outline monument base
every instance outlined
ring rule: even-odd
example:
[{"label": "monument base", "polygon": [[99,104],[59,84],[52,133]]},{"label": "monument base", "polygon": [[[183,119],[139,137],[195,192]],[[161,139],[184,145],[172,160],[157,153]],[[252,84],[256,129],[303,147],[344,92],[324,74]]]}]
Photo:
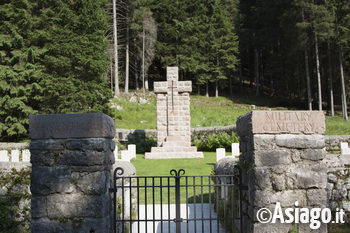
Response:
[{"label": "monument base", "polygon": [[197,152],[197,148],[194,146],[190,146],[190,143],[183,142],[177,140],[181,138],[179,137],[168,137],[166,141],[164,142],[163,143],[161,147],[153,147],[151,148],[151,152],[147,153],[145,153],[145,159],[162,159],[181,158],[204,158],[203,152]]}]

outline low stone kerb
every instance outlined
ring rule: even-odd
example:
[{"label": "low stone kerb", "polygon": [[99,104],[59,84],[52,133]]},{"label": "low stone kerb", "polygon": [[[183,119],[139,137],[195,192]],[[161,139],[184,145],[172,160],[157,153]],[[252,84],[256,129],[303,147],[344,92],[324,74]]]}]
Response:
[{"label": "low stone kerb", "polygon": [[39,115],[29,115],[29,136],[31,139],[70,138],[113,138],[115,134],[116,130],[115,123],[113,119],[106,115],[102,113],[87,113],[83,114],[61,114]]},{"label": "low stone kerb", "polygon": [[241,116],[237,119],[237,134],[240,136],[244,136],[252,134],[304,134],[308,135],[313,134],[325,134],[325,117],[322,111],[252,111],[248,113]]}]

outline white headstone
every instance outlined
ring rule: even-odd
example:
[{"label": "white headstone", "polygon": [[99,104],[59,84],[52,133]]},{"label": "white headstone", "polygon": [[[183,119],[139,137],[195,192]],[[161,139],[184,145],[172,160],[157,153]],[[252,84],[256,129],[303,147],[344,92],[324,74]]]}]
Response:
[{"label": "white headstone", "polygon": [[341,154],[344,155],[350,155],[350,148],[341,148]]},{"label": "white headstone", "polygon": [[22,161],[25,162],[30,162],[30,154],[31,156],[30,151],[29,149],[23,149],[22,152]]},{"label": "white headstone", "polygon": [[225,148],[217,148],[216,151],[216,157],[217,161],[218,161],[223,158],[225,157]]},{"label": "white headstone", "polygon": [[341,148],[348,148],[348,143],[346,142],[341,142]]},{"label": "white headstone", "polygon": [[118,147],[116,144],[115,147],[114,154],[115,160],[116,160],[120,159],[118,157]]},{"label": "white headstone", "polygon": [[8,151],[6,150],[1,150],[0,153],[0,162],[9,162]]},{"label": "white headstone", "polygon": [[19,158],[20,152],[17,148],[16,150],[11,150],[11,162],[19,162]]},{"label": "white headstone", "polygon": [[121,160],[124,161],[130,162],[130,158],[129,151],[121,151]]},{"label": "white headstone", "polygon": [[129,146],[128,144],[128,148],[129,154],[131,159],[135,158],[136,160],[136,145],[132,144],[130,144]]},{"label": "white headstone", "polygon": [[232,155],[233,157],[238,156],[239,156],[240,153],[239,148],[239,143],[232,143]]}]

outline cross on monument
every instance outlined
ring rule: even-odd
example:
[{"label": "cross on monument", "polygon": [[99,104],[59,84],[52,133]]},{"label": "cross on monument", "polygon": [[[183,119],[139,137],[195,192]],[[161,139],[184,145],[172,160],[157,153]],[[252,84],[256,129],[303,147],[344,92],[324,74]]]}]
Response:
[{"label": "cross on monument", "polygon": [[[157,147],[152,147],[151,152],[145,154],[145,158],[149,159],[164,158],[203,158],[203,152],[198,152],[196,147],[191,146],[191,136],[190,99],[189,94],[192,90],[192,85],[191,81],[178,81],[178,67],[167,67],[167,80],[165,81],[154,83],[154,92],[157,96]],[[171,111],[169,108],[172,103]],[[171,96],[171,103],[170,102],[170,94]]]}]

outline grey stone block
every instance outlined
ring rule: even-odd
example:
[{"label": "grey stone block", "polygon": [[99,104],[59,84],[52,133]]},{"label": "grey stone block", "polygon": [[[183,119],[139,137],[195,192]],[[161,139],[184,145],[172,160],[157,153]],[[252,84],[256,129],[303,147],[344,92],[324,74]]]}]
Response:
[{"label": "grey stone block", "polygon": [[308,206],[316,206],[320,207],[324,205],[326,205],[327,201],[327,193],[325,189],[310,189],[308,190],[307,191],[307,202]]},{"label": "grey stone block", "polygon": [[110,212],[110,203],[105,200],[109,200],[109,193],[105,193],[107,194],[96,196],[98,195],[65,194],[67,195],[54,194],[47,197],[47,210],[49,218],[53,219],[54,218],[59,218],[63,216],[89,217],[93,218],[102,217],[106,217]]},{"label": "grey stone block", "polygon": [[276,144],[281,147],[291,148],[302,149],[322,149],[325,147],[324,136],[322,135],[292,135],[288,134],[286,135],[276,135]]},{"label": "grey stone block", "polygon": [[255,168],[249,172],[249,182],[248,187],[249,185],[249,190],[255,190],[259,189],[259,190],[272,188],[271,187],[271,179],[270,181],[271,174],[270,170],[266,168]]},{"label": "grey stone block", "polygon": [[112,157],[114,157],[112,152],[108,153],[109,152],[100,152],[92,150],[80,151],[76,151],[64,150],[60,155],[57,161],[57,164],[64,165],[82,166],[80,165],[86,166],[103,165],[107,163],[112,164],[112,161],[114,161]]},{"label": "grey stone block", "polygon": [[115,134],[116,130],[115,123],[113,119],[106,115],[102,113],[87,113],[83,114],[59,114],[37,115],[29,115],[29,137],[32,139],[61,138],[113,138]]},{"label": "grey stone block", "polygon": [[49,151],[56,150],[63,150],[65,146],[64,147],[65,142],[64,140],[52,139],[44,139],[40,140],[31,140],[30,145],[29,143],[29,148],[31,151],[34,150],[51,150]]},{"label": "grey stone block", "polygon": [[271,177],[273,189],[276,191],[280,191],[285,190],[285,185],[286,187],[285,181],[285,177],[280,175],[275,175]]},{"label": "grey stone block", "polygon": [[275,135],[254,135],[253,140],[253,150],[269,150],[276,149],[277,147],[275,140]]},{"label": "grey stone block", "polygon": [[71,170],[67,167],[33,167],[31,175],[31,191],[33,195],[46,195],[52,193],[69,193],[73,191],[72,188],[73,188],[70,179]]},{"label": "grey stone block", "polygon": [[324,159],[326,155],[326,151],[322,149],[306,149],[308,150],[303,150],[303,151],[300,156],[301,156],[301,158],[310,160],[315,161],[322,160]]},{"label": "grey stone block", "polygon": [[254,151],[254,164],[258,167],[270,166],[287,165],[291,163],[291,158],[290,151],[288,150],[282,149],[279,150],[264,150]]},{"label": "grey stone block", "polygon": [[291,166],[289,172],[286,173],[287,179],[287,185],[290,188],[294,189],[299,188],[303,189],[314,188],[326,188],[327,180],[327,167],[325,164],[321,163],[322,164],[311,164],[295,165]]},{"label": "grey stone block", "polygon": [[299,206],[305,206],[307,205],[306,200],[306,191],[302,190],[286,190],[282,192],[273,193],[270,198],[272,204],[273,202],[274,204],[280,201],[281,207],[295,207],[295,202],[297,201],[299,202]]},{"label": "grey stone block", "polygon": [[39,218],[43,218],[47,217],[47,211],[46,196],[33,196],[31,199],[31,214],[33,219]]},{"label": "grey stone block", "polygon": [[35,167],[35,165],[42,166],[52,166],[55,162],[55,158],[58,157],[60,152],[58,151],[39,150],[35,149],[36,150],[31,150],[31,154],[30,161]]},{"label": "grey stone block", "polygon": [[110,177],[110,173],[107,171],[104,171],[100,172],[96,172],[84,174],[84,173],[80,174],[80,176],[76,180],[76,184],[80,191],[88,195],[97,195],[106,193],[108,188]]}]

